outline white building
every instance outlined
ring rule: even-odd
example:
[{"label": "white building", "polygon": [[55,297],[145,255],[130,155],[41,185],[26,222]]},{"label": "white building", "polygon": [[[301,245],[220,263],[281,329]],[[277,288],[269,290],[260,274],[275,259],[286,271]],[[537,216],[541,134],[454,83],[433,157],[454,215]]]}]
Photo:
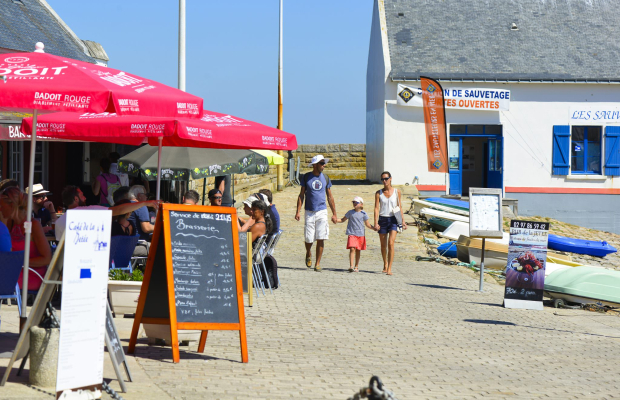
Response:
[{"label": "white building", "polygon": [[[418,0],[375,0],[374,5],[367,74],[367,177],[377,182],[383,170],[391,171],[394,184],[415,183],[422,195],[468,194],[469,187],[495,187],[503,189],[506,197],[518,199],[520,215],[543,215],[584,226],[620,233],[620,43],[617,39],[620,28],[620,14],[611,1],[569,0],[528,0],[508,1],[446,0],[441,2]],[[462,90],[460,100],[479,101],[488,89],[509,90],[508,110],[446,108],[450,169],[450,174],[428,172],[426,151],[426,137],[422,108],[398,105],[398,84],[420,88],[420,75],[437,79],[445,90]],[[465,97],[465,89],[473,89],[477,97]]]}]

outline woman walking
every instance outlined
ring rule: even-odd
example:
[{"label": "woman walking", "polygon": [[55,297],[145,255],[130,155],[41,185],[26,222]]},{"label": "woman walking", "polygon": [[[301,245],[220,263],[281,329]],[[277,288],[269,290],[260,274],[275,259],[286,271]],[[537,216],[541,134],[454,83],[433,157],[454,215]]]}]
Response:
[{"label": "woman walking", "polygon": [[395,211],[400,214],[400,218],[402,222],[402,229],[407,229],[401,207],[401,193],[391,185],[391,174],[386,171],[381,174],[381,180],[384,187],[376,192],[375,199],[374,222],[374,226],[379,228],[378,232],[380,236],[381,247],[381,251],[384,264],[382,272],[392,276],[392,266],[394,258],[395,244],[396,235],[399,230],[399,226],[398,221],[395,215]]}]

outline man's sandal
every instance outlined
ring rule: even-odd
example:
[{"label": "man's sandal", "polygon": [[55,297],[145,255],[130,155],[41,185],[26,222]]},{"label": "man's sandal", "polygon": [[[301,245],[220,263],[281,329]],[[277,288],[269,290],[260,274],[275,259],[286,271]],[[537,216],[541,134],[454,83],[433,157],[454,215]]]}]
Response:
[{"label": "man's sandal", "polygon": [[312,261],[311,257],[307,257],[306,260],[306,266],[309,268],[313,267],[312,266]]}]

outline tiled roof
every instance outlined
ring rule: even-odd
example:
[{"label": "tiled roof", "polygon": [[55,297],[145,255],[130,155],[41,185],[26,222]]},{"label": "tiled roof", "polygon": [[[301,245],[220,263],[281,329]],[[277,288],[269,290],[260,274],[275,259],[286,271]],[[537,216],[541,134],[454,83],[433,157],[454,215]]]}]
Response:
[{"label": "tiled roof", "polygon": [[393,80],[416,79],[422,75],[446,80],[553,81],[620,81],[620,1],[616,0],[384,0],[392,70],[391,75]]},{"label": "tiled roof", "polygon": [[21,51],[33,52],[36,42],[43,42],[45,46],[45,52],[52,54],[88,62],[96,62],[85,53],[86,48],[83,43],[77,41],[75,35],[70,32],[62,20],[58,18],[45,1],[33,0],[23,0],[19,1],[7,0],[0,0],[0,48]]}]

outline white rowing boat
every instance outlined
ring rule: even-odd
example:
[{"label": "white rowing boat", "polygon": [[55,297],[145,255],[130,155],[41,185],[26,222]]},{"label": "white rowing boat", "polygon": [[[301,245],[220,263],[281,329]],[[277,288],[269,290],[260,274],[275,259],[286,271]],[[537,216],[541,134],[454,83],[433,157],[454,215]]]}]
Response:
[{"label": "white rowing boat", "polygon": [[424,208],[420,210],[420,214],[429,217],[435,217],[442,218],[448,220],[465,222],[469,223],[469,217],[439,210],[432,209],[428,208]]},{"label": "white rowing boat", "polygon": [[451,207],[418,199],[413,199],[414,207],[414,213],[419,214],[423,208],[430,208],[455,214],[464,216],[469,217],[469,211],[461,210]]}]

